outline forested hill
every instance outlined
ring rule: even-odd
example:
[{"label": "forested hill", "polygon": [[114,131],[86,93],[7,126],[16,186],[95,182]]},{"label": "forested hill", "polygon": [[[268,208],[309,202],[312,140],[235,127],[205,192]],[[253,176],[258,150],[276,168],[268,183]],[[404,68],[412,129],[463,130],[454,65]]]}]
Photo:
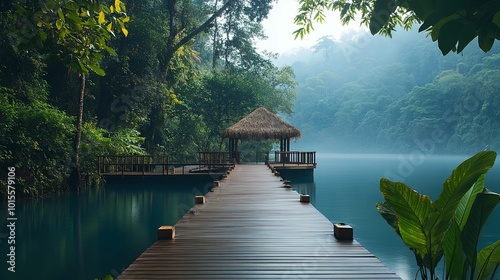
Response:
[{"label": "forested hill", "polygon": [[313,48],[282,56],[278,62],[292,65],[299,83],[294,117],[289,121],[303,131],[303,138],[296,144],[296,148],[335,152],[410,152],[418,150],[428,153],[471,153],[486,149],[500,150],[500,48],[497,43],[490,52],[485,54],[477,46],[477,42],[472,42],[462,54],[451,53],[444,57],[434,42],[415,31],[398,31],[392,39],[365,33],[354,34],[337,41],[324,36]]},{"label": "forested hill", "polygon": [[[294,73],[290,67],[276,68],[271,61],[273,54],[261,54],[256,50],[255,41],[263,36],[262,22],[267,16],[275,1],[271,0],[188,1],[180,0],[135,0],[77,1],[52,0],[48,1],[8,1],[0,6],[0,178],[7,178],[7,170],[16,169],[16,192],[21,195],[37,196],[103,183],[97,171],[97,157],[101,155],[157,155],[168,156],[170,162],[197,162],[199,151],[227,151],[226,142],[219,137],[224,130],[259,106],[264,106],[276,113],[291,116],[295,94]],[[264,143],[258,147],[271,148],[271,143]],[[0,189],[0,197],[6,194],[6,189]]]}]

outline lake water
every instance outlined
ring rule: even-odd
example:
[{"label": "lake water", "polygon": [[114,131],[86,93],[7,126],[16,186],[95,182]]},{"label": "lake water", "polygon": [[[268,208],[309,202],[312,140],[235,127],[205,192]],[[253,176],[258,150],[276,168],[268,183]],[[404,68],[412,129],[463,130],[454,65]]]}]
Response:
[{"label": "lake water", "polygon": [[[432,156],[428,155],[418,158],[413,155],[363,155],[341,154],[318,154],[317,160],[318,164],[315,173],[313,183],[304,182],[292,185],[300,192],[310,194],[314,206],[334,223],[343,222],[353,226],[355,238],[390,268],[405,280],[414,279],[417,268],[413,253],[404,245],[400,238],[377,212],[375,204],[384,200],[379,190],[379,179],[384,177],[394,180],[402,181],[420,193],[428,195],[434,201],[442,190],[442,184],[454,168],[467,158],[466,156]],[[500,239],[500,205],[490,217],[482,233],[479,249]],[[486,179],[486,187],[495,192],[500,192],[500,166],[495,166],[488,173]]]},{"label": "lake water", "polygon": [[[16,231],[16,274],[7,273],[6,254],[7,250],[6,205],[0,203],[0,279],[91,279],[109,274],[116,276],[156,240],[156,229],[159,225],[174,224],[193,204],[193,197],[207,192],[212,184],[134,184],[109,185],[103,188],[78,195],[70,194],[56,197],[18,202],[16,211],[18,219]],[[379,191],[379,178],[384,177],[401,180],[421,193],[430,195],[433,201],[441,190],[442,183],[456,166],[466,158],[458,156],[429,156],[419,159],[406,155],[354,155],[318,154],[314,182],[303,182],[299,178],[293,179],[293,185],[299,192],[311,194],[312,203],[332,222],[344,222],[353,226],[356,239],[400,276],[406,279],[413,279],[416,269],[413,255],[375,210],[375,203],[384,200]],[[500,207],[497,208],[485,227],[481,247],[500,239]],[[500,192],[500,173],[497,167],[488,173],[487,187],[496,192]]]},{"label": "lake water", "polygon": [[16,230],[16,273],[7,272],[6,254],[7,250],[6,233],[6,206],[1,204],[0,227],[0,279],[32,279],[43,280],[66,279],[89,280],[110,275],[116,276],[157,239],[156,229],[161,225],[174,224],[189,209],[194,205],[194,196],[206,193],[212,184],[210,180],[209,184],[196,183],[184,184],[149,184],[113,185],[109,184],[104,188],[85,192],[79,195],[71,194],[55,197],[18,202],[16,212],[18,220]]}]

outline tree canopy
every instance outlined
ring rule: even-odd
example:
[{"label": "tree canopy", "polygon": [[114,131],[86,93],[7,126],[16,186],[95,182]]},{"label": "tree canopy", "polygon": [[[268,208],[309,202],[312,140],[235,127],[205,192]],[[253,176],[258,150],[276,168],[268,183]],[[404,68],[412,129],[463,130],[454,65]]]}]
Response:
[{"label": "tree canopy", "polygon": [[[197,160],[198,151],[218,151],[226,149],[219,135],[223,129],[261,105],[276,113],[291,115],[295,90],[294,72],[290,67],[277,68],[271,61],[272,55],[258,53],[254,45],[255,39],[263,37],[261,22],[272,7],[273,0],[246,1],[226,0],[197,1],[177,0],[149,0],[107,1],[60,0],[38,1],[14,0],[0,4],[0,110],[0,131],[5,137],[0,138],[0,166],[2,170],[13,165],[19,172],[19,192],[31,196],[61,191],[68,185],[70,172],[78,155],[79,174],[83,184],[100,183],[95,167],[97,155],[149,154],[169,156],[172,161],[187,162]],[[268,149],[271,143],[264,143]]]},{"label": "tree canopy", "polygon": [[313,22],[323,22],[325,18],[325,11],[330,10],[340,12],[340,20],[345,24],[359,19],[363,25],[368,26],[372,34],[378,33],[390,36],[398,25],[410,30],[414,24],[420,24],[419,31],[428,31],[433,41],[437,41],[440,50],[445,55],[451,51],[460,52],[473,40],[477,37],[478,46],[485,52],[490,50],[495,40],[500,39],[500,1],[494,0],[479,1],[475,0],[460,0],[456,1],[448,0],[441,1],[437,0],[405,0],[401,1],[391,0],[298,0],[300,7],[299,12],[294,21],[300,28],[295,31],[296,37],[304,37],[313,27]]},{"label": "tree canopy", "polygon": [[347,35],[342,39],[322,38],[312,49],[282,57],[280,61],[292,65],[298,82],[295,114],[289,122],[302,131],[304,137],[298,142],[299,149],[314,147],[319,151],[340,152],[374,152],[409,153],[414,152],[471,154],[484,149],[500,149],[500,137],[495,133],[500,127],[499,118],[497,113],[500,98],[498,94],[500,74],[499,46],[494,46],[488,54],[476,48],[465,49],[463,55],[443,56],[433,43],[415,29],[399,34],[392,39],[381,36],[372,36],[366,31]]}]

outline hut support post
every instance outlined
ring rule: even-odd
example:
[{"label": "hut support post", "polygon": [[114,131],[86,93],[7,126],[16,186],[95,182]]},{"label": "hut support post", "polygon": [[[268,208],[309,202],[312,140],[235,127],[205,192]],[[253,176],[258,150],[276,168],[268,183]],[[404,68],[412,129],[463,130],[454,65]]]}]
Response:
[{"label": "hut support post", "polygon": [[231,157],[231,158],[236,160],[236,163],[241,163],[239,162],[238,151],[238,139],[233,138],[229,138],[229,153]]},{"label": "hut support post", "polygon": [[290,147],[290,138],[281,138],[280,141],[280,155],[281,153],[280,162],[283,163],[288,163],[289,161],[290,153],[289,155]]}]

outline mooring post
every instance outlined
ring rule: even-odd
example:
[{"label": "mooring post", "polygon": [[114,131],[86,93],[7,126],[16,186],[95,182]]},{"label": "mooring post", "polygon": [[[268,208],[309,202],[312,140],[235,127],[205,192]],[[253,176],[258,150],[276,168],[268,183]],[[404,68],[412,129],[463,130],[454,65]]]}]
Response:
[{"label": "mooring post", "polygon": [[301,194],[300,197],[300,202],[305,203],[310,203],[310,196],[306,194]]},{"label": "mooring post", "polygon": [[282,183],[284,183],[284,187],[287,188],[291,188],[291,181],[290,180],[286,180]]},{"label": "mooring post", "polygon": [[175,227],[173,226],[160,226],[158,229],[158,240],[171,240],[175,238]]},{"label": "mooring post", "polygon": [[335,238],[341,240],[352,240],[353,238],[353,229],[351,226],[344,223],[337,223],[333,225],[334,233]]},{"label": "mooring post", "polygon": [[195,204],[204,204],[205,202],[205,196],[195,196]]}]

